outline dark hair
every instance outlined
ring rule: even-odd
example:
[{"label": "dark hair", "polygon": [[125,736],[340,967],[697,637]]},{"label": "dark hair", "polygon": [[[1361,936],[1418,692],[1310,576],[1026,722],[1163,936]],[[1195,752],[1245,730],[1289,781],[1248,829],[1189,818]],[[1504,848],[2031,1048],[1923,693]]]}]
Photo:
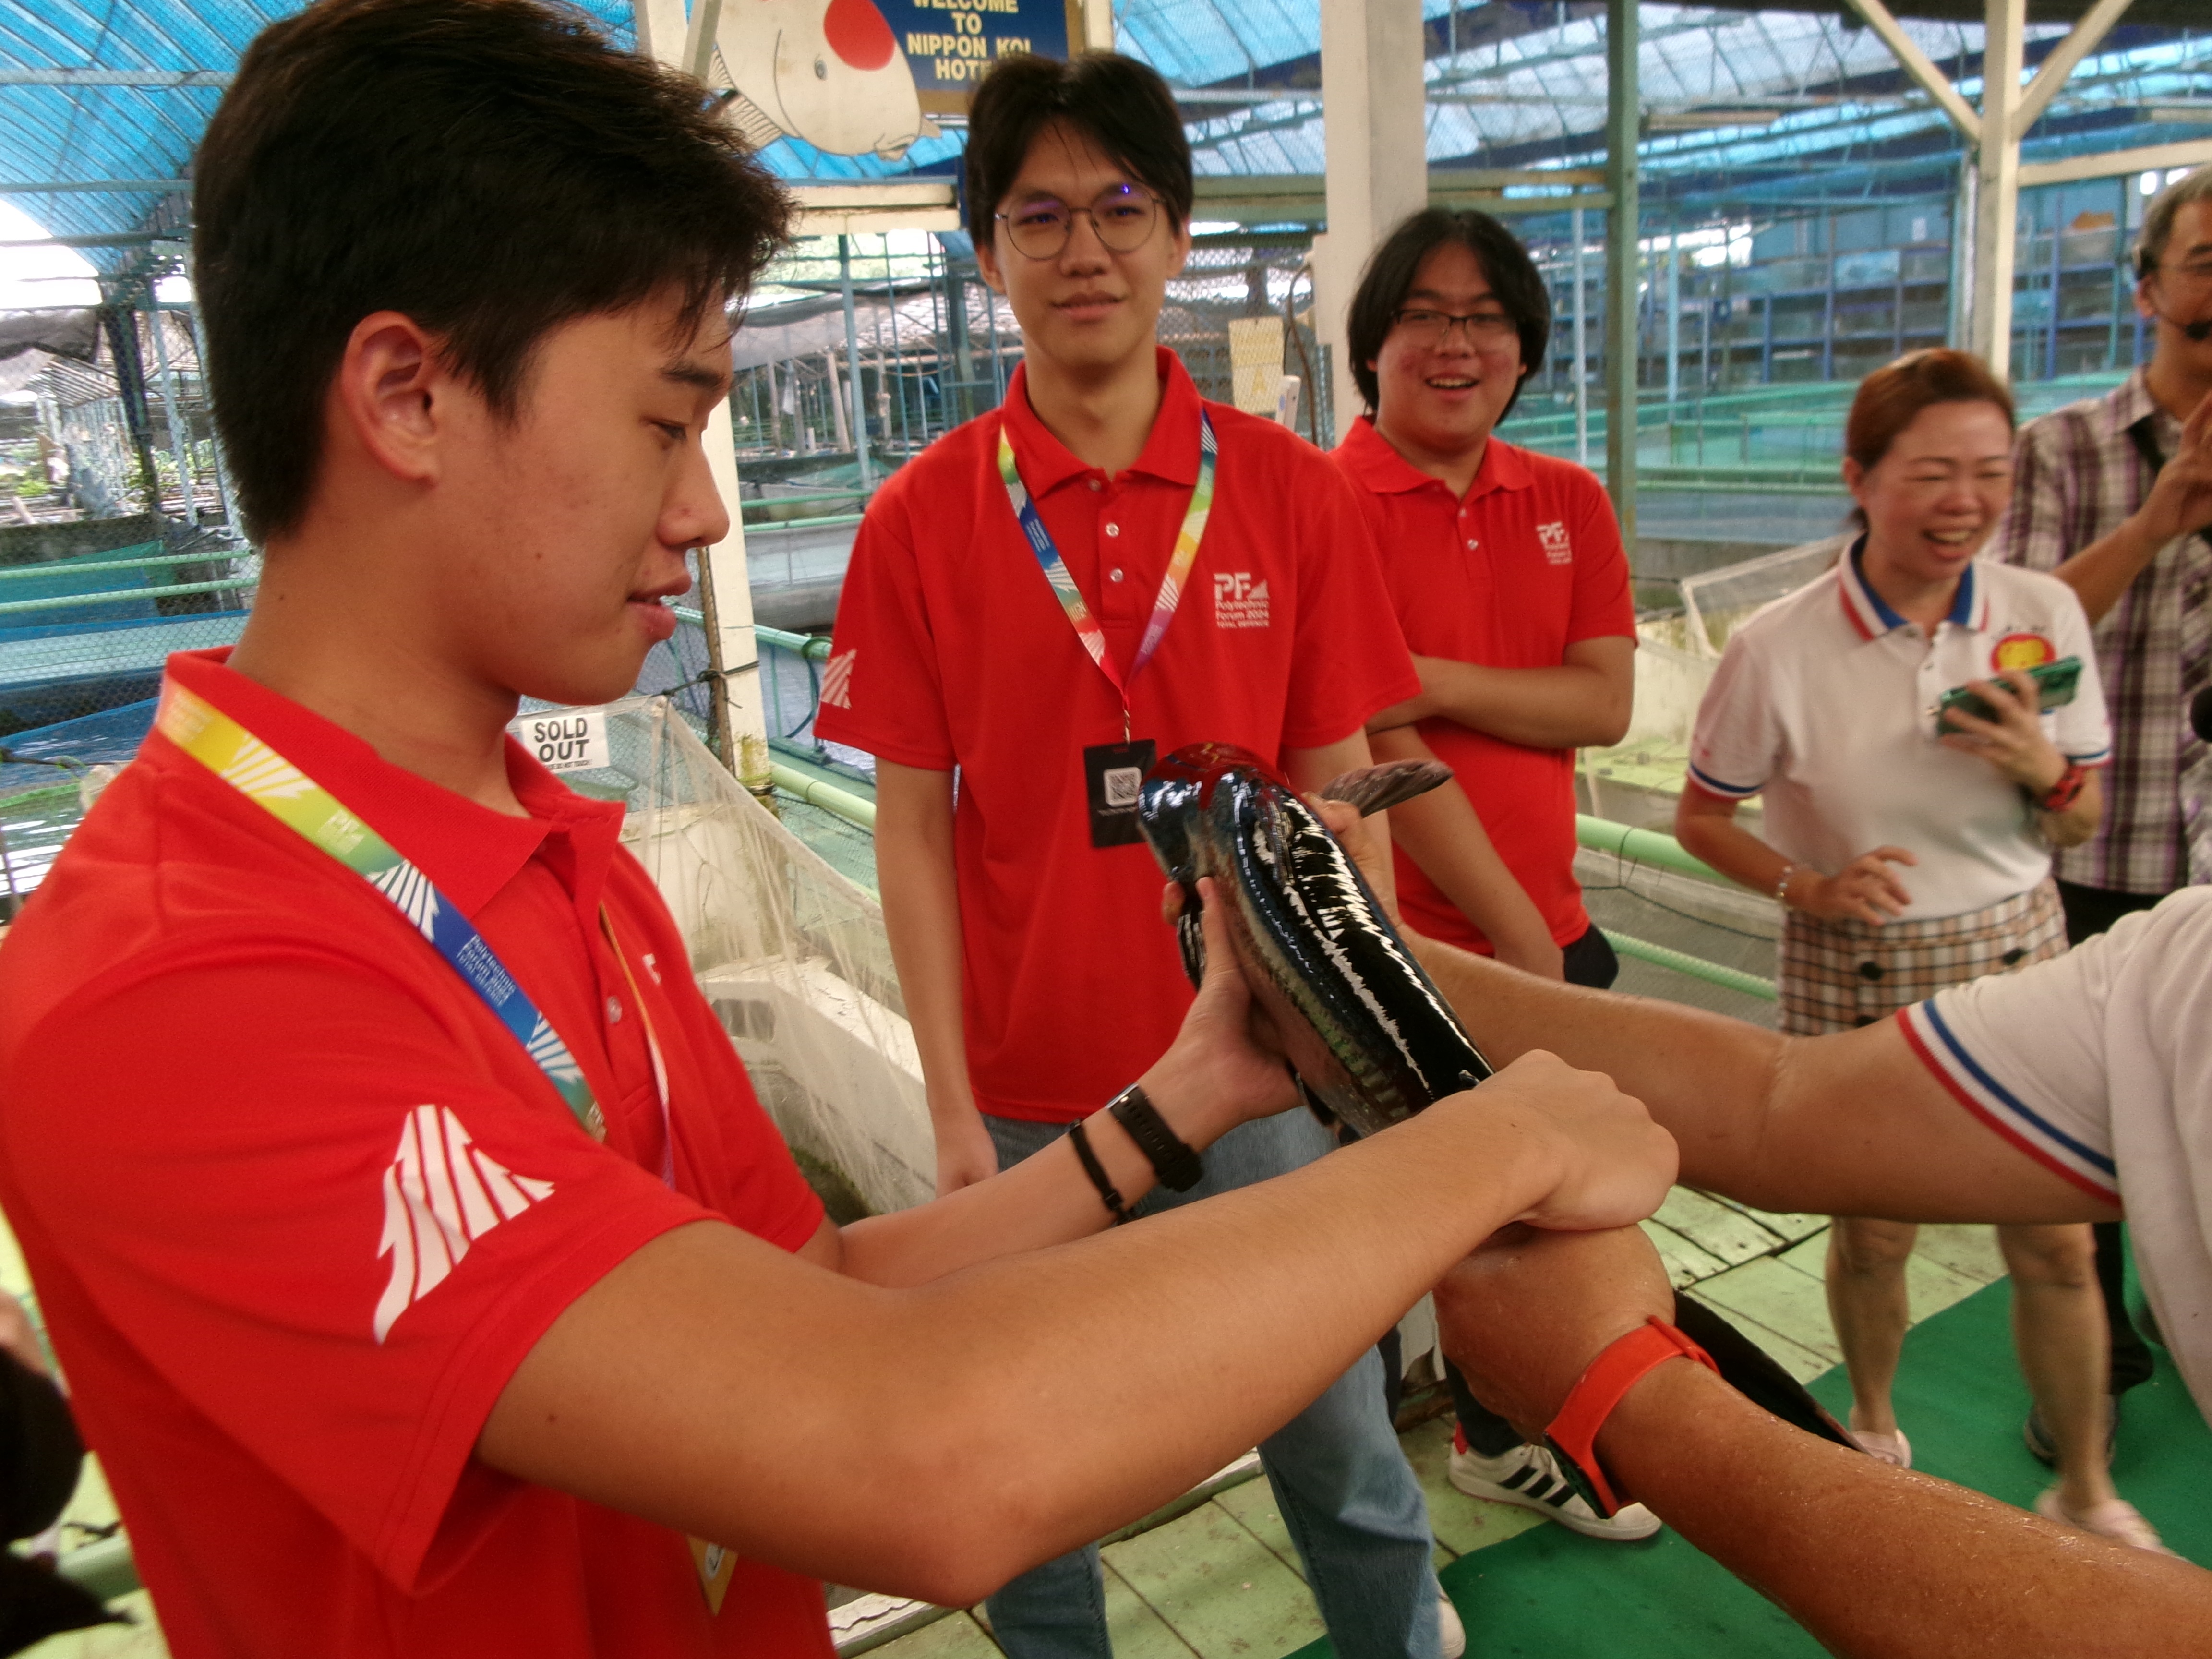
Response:
[{"label": "dark hair", "polygon": [[2137,280],[2148,280],[2159,268],[2179,208],[2191,202],[2212,202],[2212,164],[2197,167],[2160,191],[2148,208],[2135,251]]},{"label": "dark hair", "polygon": [[788,234],[789,198],[713,112],[698,82],[611,47],[582,12],[533,0],[322,0],[257,37],[209,127],[195,163],[196,274],[216,415],[249,531],[263,538],[295,529],[307,506],[323,453],[324,399],[352,329],[372,312],[395,309],[441,337],[446,361],[471,380],[501,417],[516,412],[535,346],[556,325],[593,313],[622,311],[672,287],[681,292],[687,328],[747,286]]},{"label": "dark hair", "polygon": [[1539,270],[1522,244],[1497,219],[1477,210],[1430,208],[1412,215],[1395,228],[1371,255],[1349,308],[1346,325],[1347,351],[1355,383],[1371,416],[1379,407],[1379,392],[1374,364],[1425,258],[1440,246],[1453,243],[1465,247],[1476,258],[1499,304],[1517,326],[1523,372],[1499,417],[1509,415],[1526,380],[1541,368],[1549,341],[1552,315],[1549,293]]},{"label": "dark hair", "polygon": [[1846,455],[1869,471],[1885,456],[1898,437],[1923,410],[1934,404],[1957,402],[1988,402],[2002,409],[2009,427],[2015,422],[2014,405],[2009,392],[1978,356],[1946,347],[1912,351],[1867,376],[1856,393],[1847,417],[1844,434]]},{"label": "dark hair", "polygon": [[1133,58],[1111,52],[1083,52],[1065,62],[1027,53],[1012,53],[997,61],[983,77],[971,103],[965,151],[965,198],[969,234],[979,246],[992,243],[997,205],[1012,188],[1039,132],[1055,120],[1070,124],[1163,200],[1176,228],[1188,221],[1194,199],[1191,154],[1182,122],[1167,83],[1154,70]]}]

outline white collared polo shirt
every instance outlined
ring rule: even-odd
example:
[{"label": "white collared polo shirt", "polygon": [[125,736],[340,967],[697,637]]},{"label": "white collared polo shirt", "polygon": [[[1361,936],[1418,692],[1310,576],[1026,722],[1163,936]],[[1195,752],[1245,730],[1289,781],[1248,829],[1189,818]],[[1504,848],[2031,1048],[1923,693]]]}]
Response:
[{"label": "white collared polo shirt", "polygon": [[1832,873],[1878,845],[1902,846],[1919,860],[1897,872],[1911,900],[1903,915],[1914,920],[1973,912],[2031,889],[2050,871],[2051,854],[2026,795],[1982,759],[1936,741],[1934,708],[1944,692],[2005,668],[2076,656],[2083,664],[2075,700],[2041,718],[2060,752],[2086,766],[2109,759],[2111,734],[2086,617],[2072,590],[2051,576],[1976,559],[1962,575],[1952,610],[1931,631],[1891,610],[1864,580],[1858,567],[1863,538],[1830,572],[1760,611],[1732,636],[1701,704],[1691,746],[1691,775],[1705,790],[1729,799],[1764,795],[1765,841],[1790,859]]}]

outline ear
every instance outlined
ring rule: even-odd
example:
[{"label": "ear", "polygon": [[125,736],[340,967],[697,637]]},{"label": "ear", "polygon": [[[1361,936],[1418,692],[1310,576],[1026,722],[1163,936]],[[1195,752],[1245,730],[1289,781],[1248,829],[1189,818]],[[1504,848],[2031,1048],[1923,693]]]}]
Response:
[{"label": "ear", "polygon": [[1174,236],[1175,257],[1168,275],[1170,280],[1182,276],[1192,249],[1192,237],[1189,222],[1187,218],[1179,222]]},{"label": "ear", "polygon": [[454,381],[441,362],[439,337],[402,313],[386,311],[370,314],[356,325],[345,345],[332,386],[328,410],[341,435],[380,468],[397,478],[416,483],[434,482],[439,472],[438,445],[442,428],[449,427]]},{"label": "ear", "polygon": [[975,253],[979,271],[990,289],[1000,296],[1005,296],[1007,291],[995,244],[996,229],[994,222],[993,237],[989,241],[977,241],[975,245]]},{"label": "ear", "polygon": [[2160,314],[2150,293],[2151,285],[2155,279],[2155,271],[2152,275],[2140,277],[2135,287],[2133,295],[2136,309],[2143,319],[2154,323],[2160,319]]},{"label": "ear", "polygon": [[1843,459],[1841,468],[1843,478],[1848,491],[1863,507],[1865,504],[1864,493],[1869,471],[1853,458],[1847,456]]}]

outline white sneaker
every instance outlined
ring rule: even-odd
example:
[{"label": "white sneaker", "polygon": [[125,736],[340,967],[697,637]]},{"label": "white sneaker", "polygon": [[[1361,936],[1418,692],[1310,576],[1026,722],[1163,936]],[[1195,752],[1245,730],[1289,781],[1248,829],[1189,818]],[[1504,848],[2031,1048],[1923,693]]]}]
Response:
[{"label": "white sneaker", "polygon": [[1639,1503],[1625,1505],[1611,1518],[1601,1517],[1562,1474],[1557,1458],[1548,1447],[1522,1443],[1492,1459],[1455,1444],[1447,1469],[1451,1485],[1464,1493],[1534,1510],[1583,1535],[1606,1540],[1627,1541],[1648,1538],[1660,1530],[1662,1521]]},{"label": "white sneaker", "polygon": [[1876,1431],[1851,1426],[1846,1430],[1863,1451],[1877,1461],[1901,1469],[1910,1469],[1913,1464],[1911,1443],[1901,1429],[1893,1432]]},{"label": "white sneaker", "polygon": [[1440,1659],[1463,1659],[1467,1646],[1467,1636],[1463,1624],[1449,1596],[1439,1594],[1438,1603],[1439,1646]]}]

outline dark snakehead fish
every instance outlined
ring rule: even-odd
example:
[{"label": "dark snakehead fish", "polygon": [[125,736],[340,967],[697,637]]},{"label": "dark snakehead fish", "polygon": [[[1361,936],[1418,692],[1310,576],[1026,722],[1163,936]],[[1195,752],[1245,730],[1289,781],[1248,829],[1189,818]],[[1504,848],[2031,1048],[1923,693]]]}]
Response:
[{"label": "dark snakehead fish", "polygon": [[[1391,924],[1344,849],[1310,807],[1256,756],[1230,744],[1201,744],[1178,750],[1154,766],[1139,791],[1139,824],[1163,867],[1186,895],[1177,929],[1186,971],[1196,985],[1205,968],[1197,880],[1210,875],[1227,903],[1231,933],[1245,980],[1272,1017],[1308,1097],[1365,1136],[1488,1078],[1492,1070]],[[1674,1321],[1714,1358],[1724,1378],[1764,1408],[1808,1433],[1856,1449],[1846,1431],[1782,1367],[1710,1308],[1677,1293]],[[1400,763],[1345,775],[1321,792],[1372,813],[1411,798],[1450,777],[1449,769],[1434,763]],[[1582,1472],[1563,1456],[1561,1464],[1595,1503]]]},{"label": "dark snakehead fish", "polygon": [[[1163,867],[1186,895],[1179,935],[1186,969],[1195,985],[1205,968],[1196,882],[1204,875],[1218,882],[1245,978],[1273,1016],[1302,1084],[1331,1113],[1364,1136],[1404,1119],[1446,1095],[1474,1086],[1492,1071],[1401,938],[1345,851],[1313,811],[1256,756],[1233,745],[1203,744],[1178,750],[1153,767],[1139,793],[1139,824]],[[1402,763],[1347,774],[1324,791],[1373,812],[1449,779],[1449,769],[1433,763]]]}]

